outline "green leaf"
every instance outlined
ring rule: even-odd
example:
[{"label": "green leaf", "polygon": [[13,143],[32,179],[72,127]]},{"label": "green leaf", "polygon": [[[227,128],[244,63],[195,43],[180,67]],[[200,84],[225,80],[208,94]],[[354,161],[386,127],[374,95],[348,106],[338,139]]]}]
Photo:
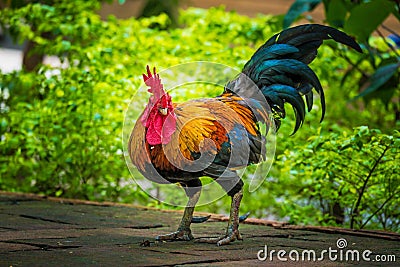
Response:
[{"label": "green leaf", "polygon": [[356,36],[360,41],[366,41],[373,31],[388,17],[390,13],[394,11],[394,4],[386,0],[376,0],[368,2],[359,4],[352,9],[350,16],[345,23],[344,28],[345,31]]},{"label": "green leaf", "polygon": [[336,1],[330,1],[327,8],[326,14],[326,18],[329,24],[335,27],[340,28],[344,26],[344,22],[348,11],[345,4],[343,0],[338,0]]},{"label": "green leaf", "polygon": [[127,1],[123,0],[118,0],[118,2],[121,6],[122,5]]},{"label": "green leaf", "polygon": [[6,130],[8,126],[8,123],[6,119],[4,118],[2,118],[0,124],[0,133],[4,133]]},{"label": "green leaf", "polygon": [[296,0],[291,6],[284,18],[283,25],[284,28],[288,28],[302,13],[311,11],[323,0]]},{"label": "green leaf", "polygon": [[352,99],[355,100],[361,97],[364,97],[376,91],[382,87],[396,72],[399,67],[400,67],[400,63],[391,63],[393,64],[386,65],[379,68],[376,71],[371,77],[369,81],[370,85],[362,92],[354,98]]},{"label": "green leaf", "polygon": [[63,51],[67,51],[70,50],[71,46],[71,42],[70,42],[66,40],[62,40],[61,42],[61,46]]}]

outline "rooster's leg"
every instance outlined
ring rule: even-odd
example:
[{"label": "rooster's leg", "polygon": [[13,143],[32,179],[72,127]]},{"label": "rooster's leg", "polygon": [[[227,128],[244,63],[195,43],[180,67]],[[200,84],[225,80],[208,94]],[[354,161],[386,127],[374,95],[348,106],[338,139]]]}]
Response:
[{"label": "rooster's leg", "polygon": [[[227,192],[228,190],[228,195],[230,195],[232,200],[231,204],[230,215],[228,224],[225,236],[218,238],[202,238],[198,240],[198,242],[215,243],[219,246],[228,244],[236,240],[243,240],[238,230],[239,226],[239,210],[240,204],[243,194],[242,185],[243,187],[243,181],[241,180],[231,189],[229,191],[229,181],[223,180],[216,180]],[[248,214],[244,216],[243,221],[247,218]]]},{"label": "rooster's leg", "polygon": [[221,238],[217,243],[218,246],[224,245],[236,240],[242,240],[242,238],[240,234],[238,229],[239,227],[239,210],[240,204],[243,194],[242,188],[241,190],[236,193],[232,196],[232,200],[230,214],[228,225],[225,237]]},{"label": "rooster's leg", "polygon": [[160,235],[156,237],[156,241],[177,240],[184,240],[188,241],[194,239],[193,235],[191,233],[190,225],[192,221],[195,206],[199,199],[201,191],[201,186],[187,188],[186,186],[185,191],[189,198],[188,202],[184,211],[182,219],[177,231],[164,235]]}]

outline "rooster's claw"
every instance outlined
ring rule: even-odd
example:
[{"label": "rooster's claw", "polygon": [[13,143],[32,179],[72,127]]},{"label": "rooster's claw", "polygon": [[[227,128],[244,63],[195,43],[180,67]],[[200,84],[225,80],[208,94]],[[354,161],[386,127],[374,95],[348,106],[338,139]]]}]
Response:
[{"label": "rooster's claw", "polygon": [[164,235],[160,235],[156,237],[156,241],[175,241],[180,240],[189,241],[194,239],[193,235],[191,234],[191,230],[189,229],[183,229],[185,230],[180,230],[173,232],[169,234]]},{"label": "rooster's claw", "polygon": [[241,235],[237,229],[235,230],[232,229],[231,231],[230,229],[226,235],[222,237],[210,238],[200,238],[195,241],[201,243],[206,243],[217,244],[217,246],[227,245],[228,244],[236,240],[243,240],[242,236]]},{"label": "rooster's claw", "polygon": [[250,214],[250,212],[247,212],[246,214],[239,216],[239,223],[240,223],[246,220]]},{"label": "rooster's claw", "polygon": [[236,240],[243,240],[243,239],[238,230],[237,230],[233,232],[220,239],[217,243],[217,246],[225,245]]},{"label": "rooster's claw", "polygon": [[197,216],[192,218],[191,222],[194,223],[202,223],[207,221],[211,216],[212,215],[207,215],[209,216]]},{"label": "rooster's claw", "polygon": [[219,246],[226,245],[236,240],[244,240],[238,231],[233,233],[232,233],[222,237],[210,238],[202,238],[196,239],[196,241],[194,242],[203,243],[217,244],[217,246]]}]

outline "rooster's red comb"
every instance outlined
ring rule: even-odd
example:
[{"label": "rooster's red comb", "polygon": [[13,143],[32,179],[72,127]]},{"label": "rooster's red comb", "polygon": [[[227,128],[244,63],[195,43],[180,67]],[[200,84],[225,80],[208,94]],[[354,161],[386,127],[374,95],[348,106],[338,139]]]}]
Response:
[{"label": "rooster's red comb", "polygon": [[150,87],[147,91],[155,95],[156,99],[159,99],[162,95],[166,94],[165,93],[163,89],[163,86],[159,77],[159,74],[156,73],[156,69],[154,66],[153,70],[153,74],[151,71],[149,66],[147,65],[146,69],[147,71],[147,77],[146,74],[143,74],[143,79],[146,85]]}]

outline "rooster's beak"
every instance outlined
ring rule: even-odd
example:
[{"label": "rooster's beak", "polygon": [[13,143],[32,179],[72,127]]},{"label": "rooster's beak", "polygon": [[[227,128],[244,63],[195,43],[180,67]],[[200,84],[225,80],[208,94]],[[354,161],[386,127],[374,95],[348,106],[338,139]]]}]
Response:
[{"label": "rooster's beak", "polygon": [[159,108],[159,112],[163,115],[165,115],[163,116],[167,115],[168,111],[168,108]]}]

